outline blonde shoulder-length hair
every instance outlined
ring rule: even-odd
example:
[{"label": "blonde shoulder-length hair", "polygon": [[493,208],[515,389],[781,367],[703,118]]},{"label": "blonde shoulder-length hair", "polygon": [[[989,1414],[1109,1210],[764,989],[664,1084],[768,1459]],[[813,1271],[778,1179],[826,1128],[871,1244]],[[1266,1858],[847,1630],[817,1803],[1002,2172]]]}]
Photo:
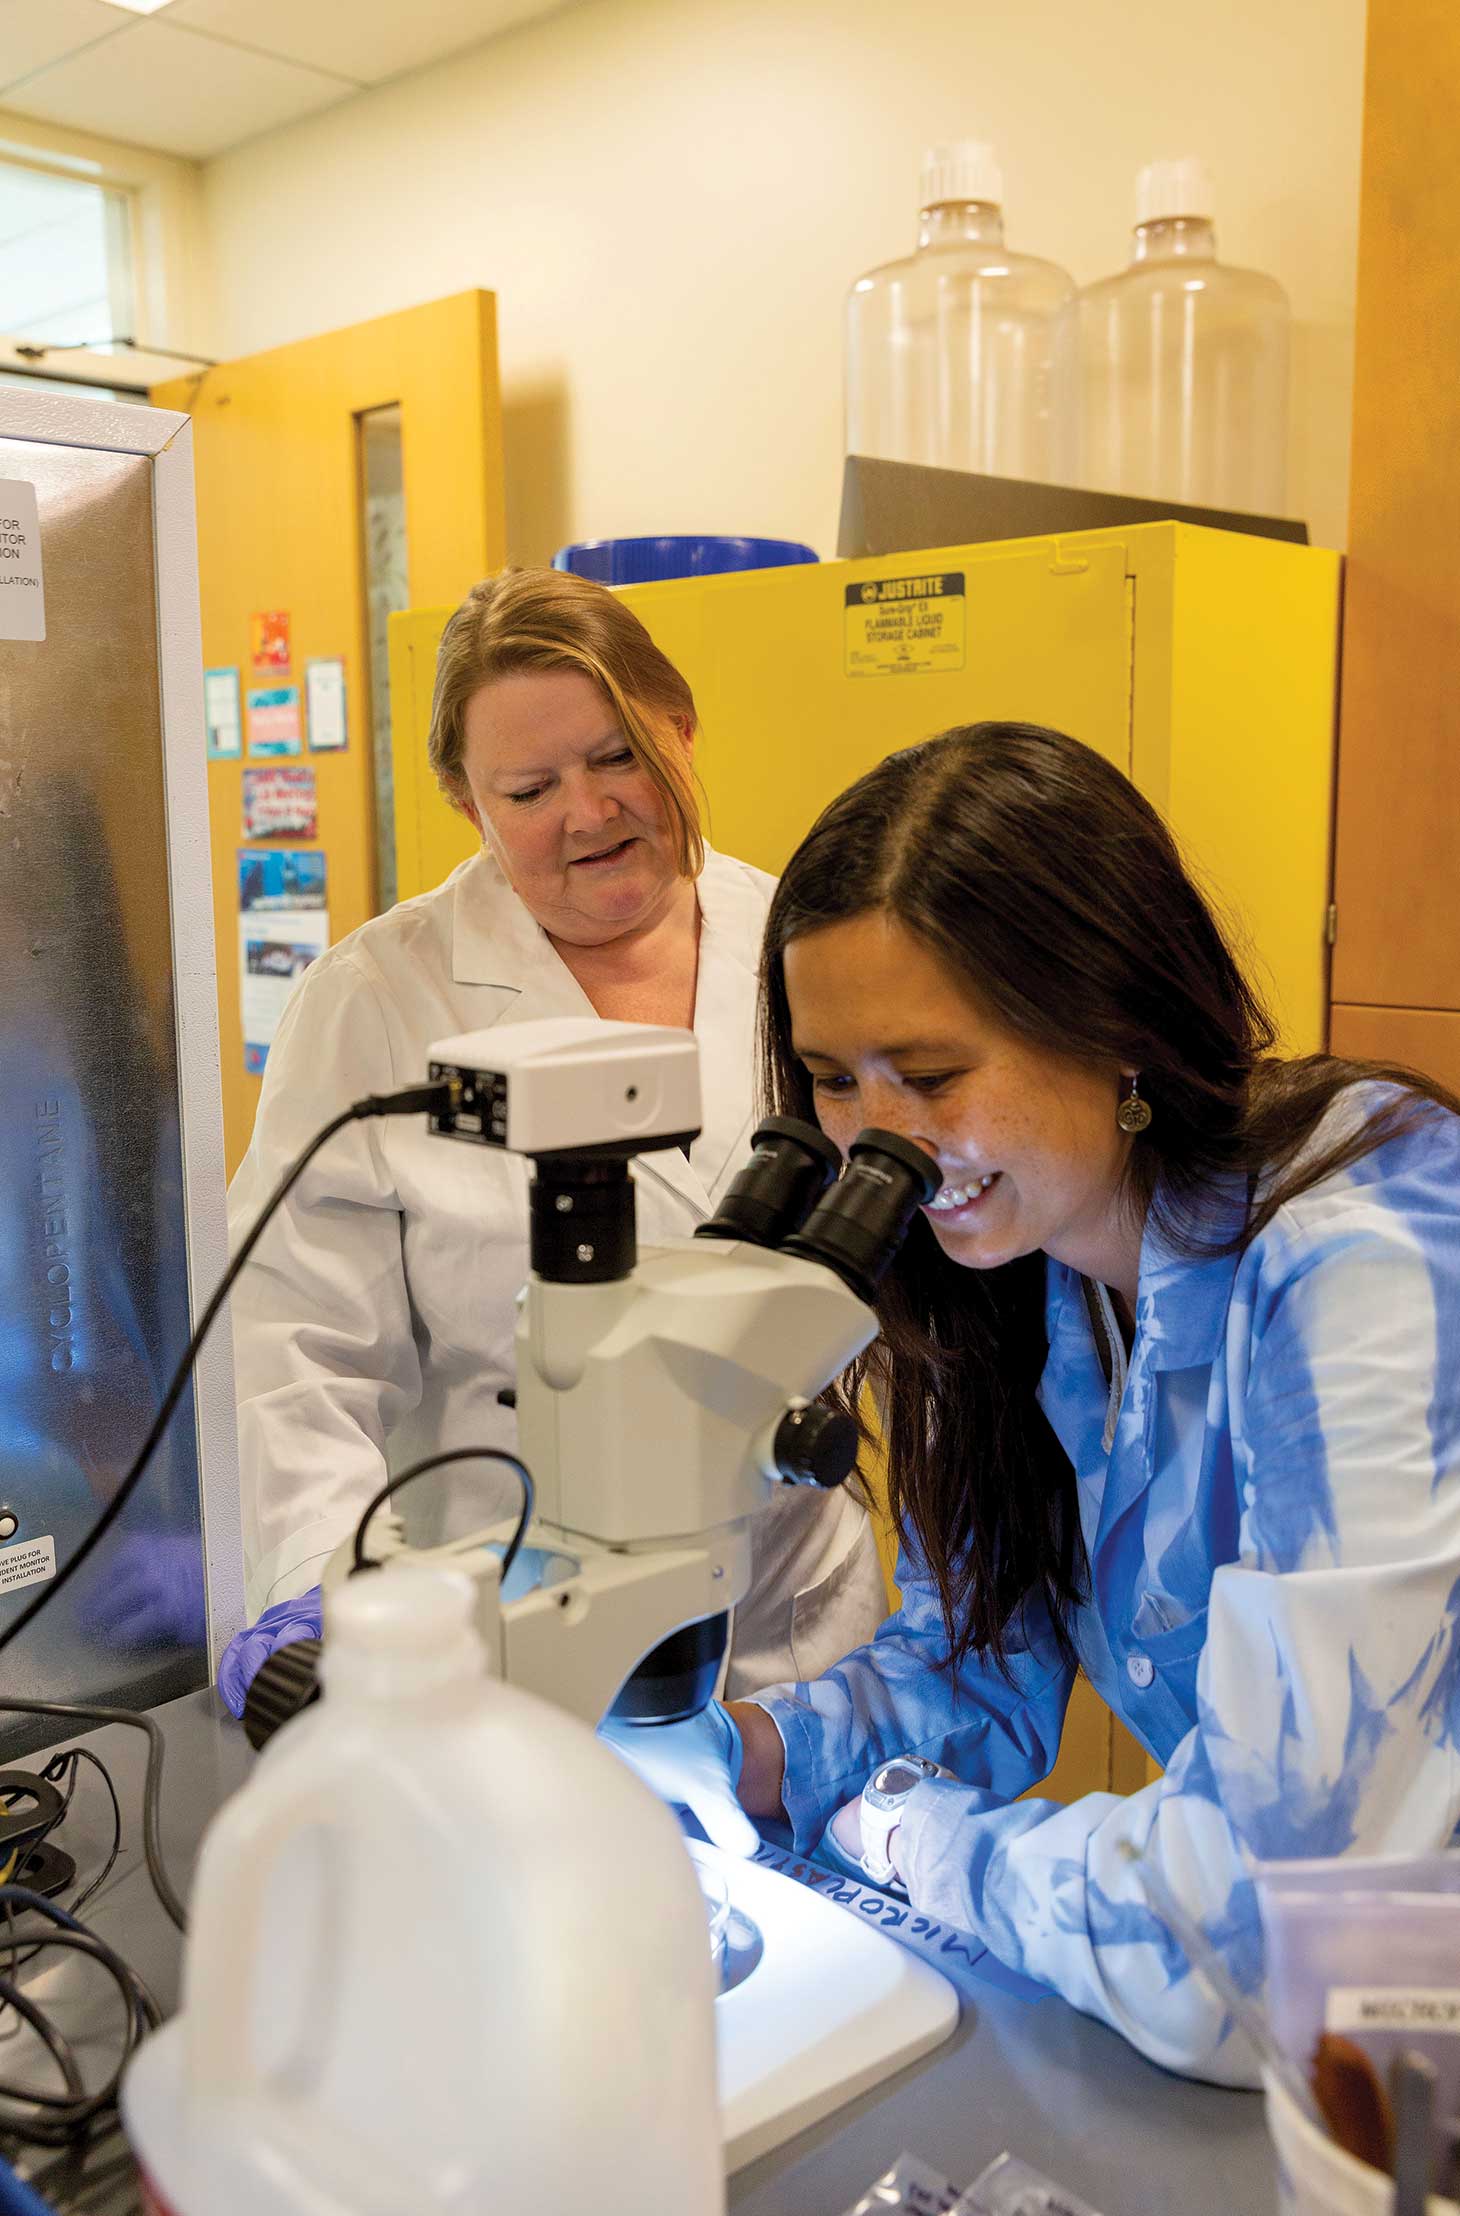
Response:
[{"label": "blonde shoulder-length hair", "polygon": [[694,878],[703,866],[704,850],[695,777],[681,736],[696,729],[697,717],[691,688],[630,609],[612,590],[576,574],[549,569],[515,568],[476,584],[448,621],[438,651],[427,756],[444,796],[460,810],[468,796],[462,765],[465,709],[478,690],[495,679],[524,672],[575,669],[586,675],[606,698],[627,745],[664,802],[681,876]]}]

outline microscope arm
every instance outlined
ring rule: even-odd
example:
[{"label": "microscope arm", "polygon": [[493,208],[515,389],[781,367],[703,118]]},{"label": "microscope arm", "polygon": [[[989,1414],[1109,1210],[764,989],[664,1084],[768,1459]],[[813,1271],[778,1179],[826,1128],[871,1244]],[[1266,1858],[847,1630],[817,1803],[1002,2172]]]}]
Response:
[{"label": "microscope arm", "polygon": [[[745,1595],[750,1575],[750,1534],[743,1524],[641,1552],[611,1549],[534,1524],[527,1546],[544,1553],[543,1574],[532,1589],[503,1603],[500,1594],[502,1525],[432,1549],[409,1549],[398,1519],[382,1517],[372,1526],[370,1551],[379,1563],[408,1553],[413,1561],[451,1567],[472,1577],[477,1587],[476,1621],[496,1675],[597,1726],[637,1663],[665,1637],[687,1624],[724,1611]],[[344,1581],[353,1566],[353,1543],[337,1550],[323,1573],[326,1592]]]}]

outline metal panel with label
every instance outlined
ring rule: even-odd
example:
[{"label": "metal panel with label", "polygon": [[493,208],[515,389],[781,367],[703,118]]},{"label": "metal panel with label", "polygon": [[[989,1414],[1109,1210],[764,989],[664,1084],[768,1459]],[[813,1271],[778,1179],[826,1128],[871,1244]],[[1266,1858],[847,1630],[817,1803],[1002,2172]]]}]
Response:
[{"label": "metal panel with label", "polygon": [[[0,513],[19,512],[14,486],[27,488],[36,512],[35,569],[43,574],[44,628],[22,633],[0,619],[0,1393],[0,1626],[68,1561],[132,1460],[224,1258],[222,1154],[217,1081],[201,683],[185,419],[142,408],[7,393],[0,403]],[[19,1695],[146,1706],[206,1682],[210,1657],[236,1626],[240,1598],[231,1373],[225,1342],[208,1354],[134,1499],[100,1549],[6,1654],[5,1685]],[[36,1732],[0,1719],[0,1749],[35,1742]]]}]

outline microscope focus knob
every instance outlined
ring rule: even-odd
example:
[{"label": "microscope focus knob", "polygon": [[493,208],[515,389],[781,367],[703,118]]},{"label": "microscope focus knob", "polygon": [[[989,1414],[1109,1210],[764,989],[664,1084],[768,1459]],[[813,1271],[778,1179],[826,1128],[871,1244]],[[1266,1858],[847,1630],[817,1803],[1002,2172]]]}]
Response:
[{"label": "microscope focus knob", "polygon": [[844,1482],[855,1468],[860,1441],[858,1427],[852,1416],[818,1403],[788,1410],[775,1431],[773,1457],[785,1481],[831,1488]]},{"label": "microscope focus knob", "polygon": [[320,1696],[318,1669],[321,1640],[307,1638],[286,1643],[264,1661],[248,1688],[241,1720],[249,1743],[258,1752],[277,1730]]}]

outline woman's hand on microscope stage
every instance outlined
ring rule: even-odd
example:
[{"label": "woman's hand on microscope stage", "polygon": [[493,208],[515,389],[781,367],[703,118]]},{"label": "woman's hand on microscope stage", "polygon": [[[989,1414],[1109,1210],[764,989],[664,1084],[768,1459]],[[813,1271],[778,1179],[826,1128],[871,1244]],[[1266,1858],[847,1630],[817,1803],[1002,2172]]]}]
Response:
[{"label": "woman's hand on microscope stage", "polygon": [[664,1801],[688,1807],[716,1846],[747,1857],[755,1853],[759,1837],[736,1796],[745,1751],[740,1731],[727,1708],[713,1701],[698,1715],[670,1724],[634,1724],[608,1717],[598,1727],[598,1735],[620,1755]]}]

